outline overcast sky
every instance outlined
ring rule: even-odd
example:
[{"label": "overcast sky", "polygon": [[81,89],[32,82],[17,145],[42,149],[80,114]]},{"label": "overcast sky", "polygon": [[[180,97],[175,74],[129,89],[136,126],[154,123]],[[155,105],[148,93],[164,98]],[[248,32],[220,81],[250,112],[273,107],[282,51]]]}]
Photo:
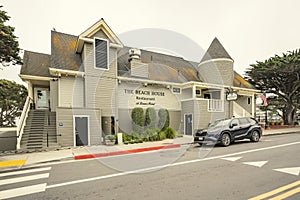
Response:
[{"label": "overcast sky", "polygon": [[[244,70],[257,61],[263,61],[271,56],[300,48],[300,28],[299,24],[300,14],[300,0],[188,0],[105,0],[0,0],[0,4],[11,18],[8,24],[16,28],[15,33],[19,39],[20,47],[27,50],[51,54],[50,33],[53,28],[60,32],[76,35],[80,34],[100,19],[104,18],[106,22],[119,37],[125,45],[134,46],[140,44],[131,42],[127,37],[130,33],[141,33],[134,30],[157,30],[166,29],[163,34],[168,33],[177,34],[186,38],[177,44],[174,40],[174,46],[180,47],[184,41],[192,42],[194,46],[200,47],[194,51],[182,52],[174,52],[179,55],[183,54],[184,58],[195,61],[200,61],[202,53],[199,49],[207,49],[213,39],[217,37],[234,60],[234,69],[244,75]],[[20,67],[11,67],[0,71],[0,78],[22,82],[18,77]],[[151,47],[151,40],[146,36],[140,34],[139,41],[146,41]],[[152,47],[163,48],[154,43]],[[142,43],[138,47],[142,48],[146,45]],[[171,52],[175,49],[164,49]]]}]

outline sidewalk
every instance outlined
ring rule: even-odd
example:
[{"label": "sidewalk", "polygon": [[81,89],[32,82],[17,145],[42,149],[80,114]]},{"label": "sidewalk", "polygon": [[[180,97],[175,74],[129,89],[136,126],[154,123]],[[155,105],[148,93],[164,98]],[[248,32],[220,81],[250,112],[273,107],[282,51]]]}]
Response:
[{"label": "sidewalk", "polygon": [[[171,139],[167,139],[162,141],[152,142],[147,142],[135,144],[121,145],[111,145],[113,146],[102,145],[83,147],[76,147],[64,148],[57,150],[52,151],[38,152],[19,154],[12,154],[4,155],[0,156],[0,169],[11,168],[19,168],[25,166],[29,166],[34,164],[52,162],[66,160],[75,160],[109,156],[116,155],[120,155],[143,152],[165,149],[174,148],[179,148],[181,145],[190,144],[194,141],[192,136],[184,136],[179,138]],[[296,126],[298,127],[291,128],[271,129],[263,130],[263,136],[269,136],[283,134],[300,133],[300,126]]]},{"label": "sidewalk", "polygon": [[292,128],[283,128],[273,129],[269,129],[263,130],[263,136],[277,135],[284,134],[295,133],[299,132],[300,134],[300,126],[296,126]]},{"label": "sidewalk", "polygon": [[121,155],[135,153],[166,149],[174,148],[178,148],[182,145],[187,144],[191,144],[193,141],[193,137],[189,136],[186,136],[173,139],[167,139],[162,141],[150,142],[139,143],[135,144],[121,145],[114,145],[110,146],[106,145],[88,146],[84,147],[77,147],[63,148],[58,150],[52,151],[38,152],[19,154],[13,154],[0,156],[0,170],[8,167],[19,168],[25,166],[29,166],[34,164],[52,162],[66,160],[75,160],[102,157],[110,156],[115,155]]}]

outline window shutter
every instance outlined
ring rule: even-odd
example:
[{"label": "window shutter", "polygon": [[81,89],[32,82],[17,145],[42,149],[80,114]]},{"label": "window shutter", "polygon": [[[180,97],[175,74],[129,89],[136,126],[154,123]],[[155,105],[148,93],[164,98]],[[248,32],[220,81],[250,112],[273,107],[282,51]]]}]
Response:
[{"label": "window shutter", "polygon": [[108,69],[108,56],[107,41],[105,40],[95,39],[95,67],[98,68],[104,69]]}]

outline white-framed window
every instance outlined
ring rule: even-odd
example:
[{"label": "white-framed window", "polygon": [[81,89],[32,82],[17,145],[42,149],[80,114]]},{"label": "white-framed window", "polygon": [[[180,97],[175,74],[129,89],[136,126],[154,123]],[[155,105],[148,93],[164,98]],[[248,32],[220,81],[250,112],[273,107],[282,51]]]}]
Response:
[{"label": "white-framed window", "polygon": [[247,100],[248,105],[252,104],[251,103],[251,97],[248,97]]},{"label": "white-framed window", "polygon": [[201,98],[202,93],[201,95],[201,89],[197,89],[196,88],[195,93],[196,98]]},{"label": "white-framed window", "polygon": [[94,38],[94,56],[95,66],[93,66],[97,69],[99,69],[108,70],[109,68],[109,63],[108,65],[109,57],[108,53],[109,51],[109,47],[108,40],[96,38]]},{"label": "white-framed window", "polygon": [[177,94],[181,94],[181,88],[176,87],[172,87],[172,92]]}]

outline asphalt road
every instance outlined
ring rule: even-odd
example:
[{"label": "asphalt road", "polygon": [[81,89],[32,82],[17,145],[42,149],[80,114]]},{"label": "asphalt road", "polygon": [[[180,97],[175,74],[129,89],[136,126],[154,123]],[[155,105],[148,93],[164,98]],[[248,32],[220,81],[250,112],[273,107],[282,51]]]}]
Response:
[{"label": "asphalt road", "polygon": [[300,134],[294,134],[263,137],[259,143],[253,143],[246,141],[237,142],[229,147],[219,147],[192,145],[184,145],[180,148],[161,151],[143,153],[77,161],[71,161],[41,165],[19,170],[0,172],[0,199],[16,196],[16,199],[144,199],[203,199],[207,200],[214,199],[282,199],[300,199],[300,181],[299,177],[300,165]]}]

